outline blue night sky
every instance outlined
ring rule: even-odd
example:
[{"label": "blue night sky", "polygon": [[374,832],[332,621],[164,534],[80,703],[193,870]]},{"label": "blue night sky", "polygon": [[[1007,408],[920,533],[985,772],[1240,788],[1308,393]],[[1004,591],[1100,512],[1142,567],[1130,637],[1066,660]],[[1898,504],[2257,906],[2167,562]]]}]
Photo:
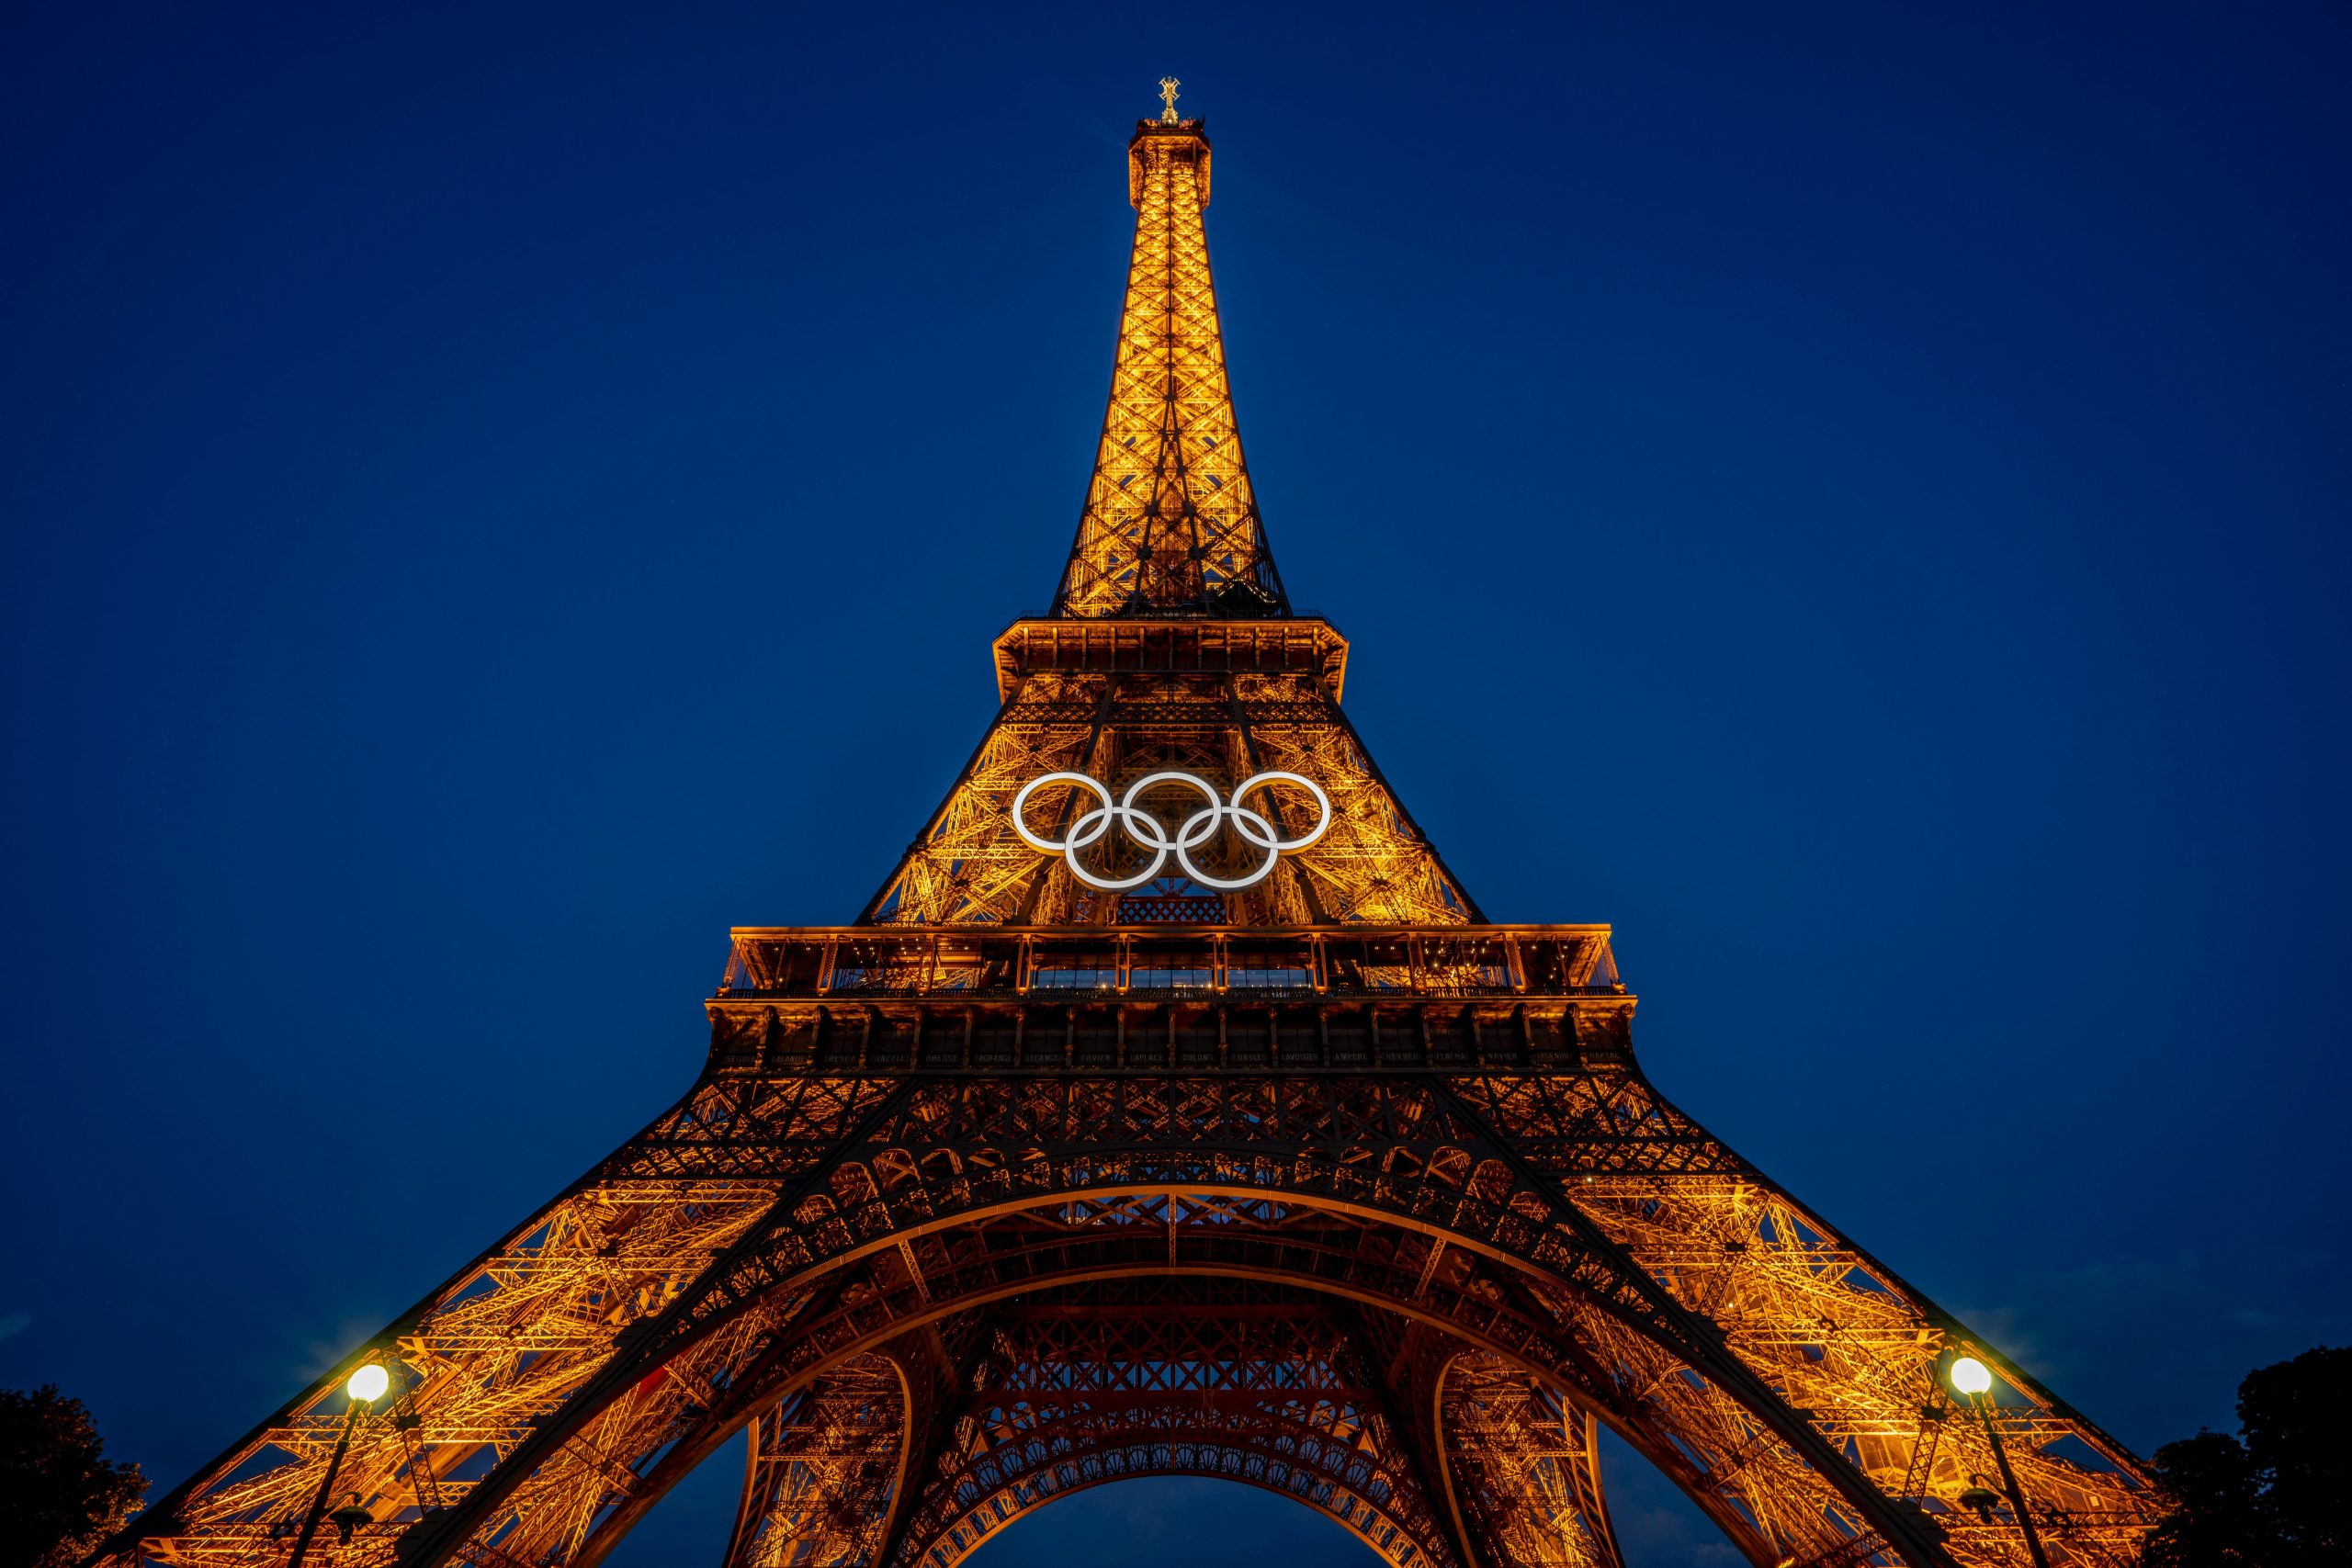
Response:
[{"label": "blue night sky", "polygon": [[[1666,1093],[2134,1448],[2229,1425],[2240,1375],[2352,1330],[2339,1197],[2346,1092],[2352,432],[2352,23],[2340,6],[1503,8],[537,6],[74,5],[13,8],[0,36],[0,503],[6,717],[5,1159],[17,1197],[0,1245],[0,1384],[58,1382],[165,1488],[668,1103],[696,1072],[729,926],[850,919],[943,791],[994,709],[988,638],[1046,604],[1074,525],[1101,410],[1129,236],[1123,143],[1171,73],[1217,146],[1210,232],[1250,464],[1292,597],[1352,637],[1349,711],[1406,800],[1496,919],[1614,922],[1646,1066]],[[1051,1507],[986,1551],[978,1568],[1163,1568],[1230,1555],[1369,1567],[1334,1527],[1281,1500],[1210,1482],[1115,1485]],[[717,1560],[739,1473],[730,1448],[623,1547],[624,1568]],[[1730,1560],[1663,1483],[1621,1453],[1611,1475],[1634,1568]]]}]

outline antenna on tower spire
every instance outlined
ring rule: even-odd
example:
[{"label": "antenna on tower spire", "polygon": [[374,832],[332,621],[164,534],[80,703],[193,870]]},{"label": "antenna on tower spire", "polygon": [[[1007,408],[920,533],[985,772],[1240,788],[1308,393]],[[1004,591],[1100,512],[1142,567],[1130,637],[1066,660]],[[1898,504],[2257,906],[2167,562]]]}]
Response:
[{"label": "antenna on tower spire", "polygon": [[1160,79],[1159,85],[1160,94],[1165,107],[1160,121],[1166,124],[1180,124],[1180,118],[1176,107],[1180,81],[1172,76]]}]

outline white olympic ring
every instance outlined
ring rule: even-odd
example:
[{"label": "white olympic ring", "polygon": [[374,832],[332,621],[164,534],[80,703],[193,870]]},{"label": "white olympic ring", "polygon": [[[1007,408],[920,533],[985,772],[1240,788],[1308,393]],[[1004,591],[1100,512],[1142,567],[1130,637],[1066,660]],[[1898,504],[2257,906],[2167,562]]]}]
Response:
[{"label": "white olympic ring", "polygon": [[[1028,782],[1014,796],[1011,814],[1014,829],[1026,843],[1045,853],[1062,853],[1072,874],[1092,888],[1116,892],[1139,886],[1161,874],[1171,850],[1187,878],[1204,886],[1229,892],[1253,886],[1271,874],[1283,851],[1302,849],[1315,843],[1331,825],[1332,812],[1327,794],[1309,778],[1283,771],[1261,772],[1243,781],[1225,802],[1205,781],[1186,773],[1164,771],[1136,780],[1115,805],[1108,788],[1086,773],[1052,772]],[[1250,790],[1277,780],[1296,784],[1310,792],[1318,805],[1318,820],[1312,829],[1298,839],[1282,839],[1265,816],[1240,804]],[[1077,816],[1066,840],[1048,840],[1032,832],[1025,821],[1025,807],[1035,789],[1060,781],[1091,792],[1102,804]],[[1221,819],[1229,817],[1242,839],[1268,852],[1264,864],[1236,881],[1203,873],[1190,859],[1189,851],[1205,843],[1215,833]],[[1154,852],[1149,864],[1139,874],[1121,880],[1096,876],[1080,864],[1079,852],[1106,836],[1115,818],[1137,843]],[[1164,783],[1181,783],[1199,791],[1208,804],[1186,818],[1170,839],[1159,820],[1135,807],[1136,798],[1148,788]]]}]

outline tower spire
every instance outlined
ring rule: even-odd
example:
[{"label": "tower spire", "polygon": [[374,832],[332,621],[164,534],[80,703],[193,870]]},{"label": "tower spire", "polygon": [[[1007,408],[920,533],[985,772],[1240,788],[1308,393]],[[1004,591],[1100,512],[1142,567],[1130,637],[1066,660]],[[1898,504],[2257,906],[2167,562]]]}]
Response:
[{"label": "tower spire", "polygon": [[1129,148],[1130,197],[1138,214],[1107,412],[1074,547],[1052,605],[1055,617],[1260,618],[1290,614],[1264,533],[1238,435],[1202,217],[1209,197],[1210,147],[1202,120],[1177,118],[1173,77],[1160,83],[1165,110],[1160,119],[1138,121]]},{"label": "tower spire", "polygon": [[[1028,1513],[1098,1479],[1170,1472],[1245,1481],[1324,1510],[1394,1568],[1619,1568],[1599,1457],[1597,1416],[1675,1482],[1750,1563],[2014,1568],[2017,1535],[2046,1521],[2060,1568],[2128,1568],[2165,1501],[2131,1455],[1661,1097],[1640,1067],[1607,926],[1489,923],[1440,861],[1339,708],[1347,644],[1327,622],[1283,610],[1238,461],[1199,229],[1208,149],[1193,120],[1138,129],[1136,265],[1103,446],[1060,618],[1015,621],[992,645],[1002,705],[960,776],[854,926],[737,928],[710,1018],[710,1054],[686,1096],[102,1546],[99,1568],[270,1568],[343,1476],[343,1568],[594,1568],[681,1477],[748,1427],[752,1456],[724,1567],[959,1568]],[[371,1367],[381,1412],[343,1390]],[[1979,1477],[1991,1465],[2006,1479],[2011,1519]]]}]

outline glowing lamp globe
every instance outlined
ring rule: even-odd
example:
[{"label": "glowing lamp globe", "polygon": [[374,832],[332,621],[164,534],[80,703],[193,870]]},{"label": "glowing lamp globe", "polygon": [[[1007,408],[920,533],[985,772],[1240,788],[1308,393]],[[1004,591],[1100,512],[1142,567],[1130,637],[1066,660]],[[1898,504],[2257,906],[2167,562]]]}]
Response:
[{"label": "glowing lamp globe", "polygon": [[1962,1357],[1954,1361],[1948,1374],[1953,1388],[1962,1393],[1973,1396],[1984,1393],[1991,1388],[1993,1379],[1989,1369],[1981,1361],[1972,1357]]},{"label": "glowing lamp globe", "polygon": [[382,1365],[368,1362],[356,1370],[346,1382],[346,1392],[350,1397],[362,1403],[371,1404],[383,1395],[389,1385],[389,1373]]}]

